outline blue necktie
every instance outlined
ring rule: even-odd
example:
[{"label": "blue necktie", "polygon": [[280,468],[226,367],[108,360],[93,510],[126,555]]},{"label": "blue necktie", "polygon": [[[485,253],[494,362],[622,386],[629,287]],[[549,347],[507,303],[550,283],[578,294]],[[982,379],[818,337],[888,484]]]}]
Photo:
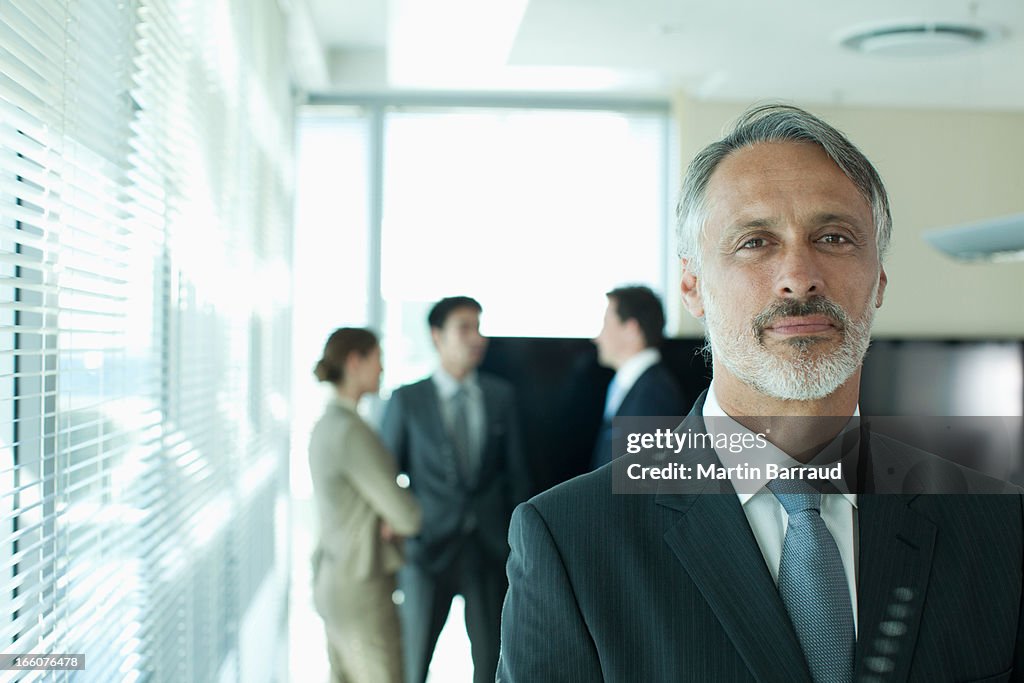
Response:
[{"label": "blue necktie", "polygon": [[778,589],[789,615],[815,683],[844,683],[852,681],[856,640],[849,588],[837,544],[820,515],[821,494],[804,481],[775,479],[767,485],[789,515],[788,526],[783,544],[778,580]]}]

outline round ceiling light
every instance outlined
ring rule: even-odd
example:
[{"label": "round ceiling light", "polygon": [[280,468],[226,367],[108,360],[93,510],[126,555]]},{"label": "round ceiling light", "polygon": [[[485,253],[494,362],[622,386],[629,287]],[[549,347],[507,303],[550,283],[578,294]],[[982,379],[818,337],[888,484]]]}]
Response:
[{"label": "round ceiling light", "polygon": [[870,55],[900,57],[932,57],[959,53],[990,41],[995,34],[993,30],[974,25],[949,23],[931,23],[921,22],[892,24],[857,30],[840,37],[840,44],[850,49]]}]

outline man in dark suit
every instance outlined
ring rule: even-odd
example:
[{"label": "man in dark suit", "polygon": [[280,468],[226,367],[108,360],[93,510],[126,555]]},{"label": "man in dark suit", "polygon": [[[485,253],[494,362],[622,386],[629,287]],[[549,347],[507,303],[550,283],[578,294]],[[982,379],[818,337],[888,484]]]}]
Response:
[{"label": "man in dark suit", "polygon": [[480,304],[470,297],[449,297],[435,304],[428,317],[432,339],[439,356],[439,367],[431,377],[395,390],[387,406],[382,425],[382,437],[397,459],[400,470],[408,475],[411,489],[424,510],[421,534],[406,541],[407,563],[398,580],[406,598],[401,607],[406,681],[422,683],[426,678],[436,641],[445,623],[453,597],[458,594],[464,597],[466,626],[472,647],[475,682],[493,681],[498,657],[500,613],[507,584],[503,568],[508,554],[507,533],[512,509],[530,494],[512,386],[500,378],[476,372],[486,349],[486,339],[479,333]]},{"label": "man in dark suit", "polygon": [[[679,248],[683,269],[681,289],[686,309],[704,319],[715,379],[674,434],[693,439],[664,457],[660,464],[691,469],[739,466],[725,479],[689,476],[630,484],[634,463],[626,458],[554,488],[519,507],[513,517],[498,680],[508,683],[543,681],[993,681],[1024,680],[1024,638],[1021,613],[1024,558],[1024,512],[1020,495],[935,495],[919,481],[970,481],[969,490],[1001,488],[983,480],[864,429],[850,429],[858,414],[859,378],[874,312],[882,303],[887,281],[883,260],[892,227],[885,190],[870,161],[837,130],[802,109],[769,104],[744,113],[730,133],[698,154],[688,169],[679,206]],[[857,456],[841,461],[843,476],[825,481],[824,493],[794,476],[830,459],[832,450]],[[766,437],[763,448],[733,451],[722,436]],[[769,463],[788,473],[767,477]]]},{"label": "man in dark suit", "polygon": [[682,416],[686,411],[682,391],[673,375],[663,363],[658,349],[662,341],[665,318],[661,303],[652,290],[643,286],[618,287],[607,293],[608,303],[600,333],[594,340],[598,350],[598,363],[616,371],[607,391],[603,419],[593,453],[592,470],[602,466],[621,453],[613,453],[613,418],[635,416]]}]

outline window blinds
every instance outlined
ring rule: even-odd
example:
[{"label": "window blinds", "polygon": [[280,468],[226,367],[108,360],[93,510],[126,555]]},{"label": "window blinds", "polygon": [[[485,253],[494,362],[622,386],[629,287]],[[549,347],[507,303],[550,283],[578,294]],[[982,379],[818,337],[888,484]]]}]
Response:
[{"label": "window blinds", "polygon": [[244,675],[253,648],[244,641],[254,617],[275,629],[274,598],[285,591],[279,544],[275,547],[275,513],[284,494],[288,353],[291,115],[280,12],[275,1],[155,0],[76,2],[8,0],[0,4],[0,496],[0,653],[85,653],[85,671],[19,671],[19,680],[235,680]]}]

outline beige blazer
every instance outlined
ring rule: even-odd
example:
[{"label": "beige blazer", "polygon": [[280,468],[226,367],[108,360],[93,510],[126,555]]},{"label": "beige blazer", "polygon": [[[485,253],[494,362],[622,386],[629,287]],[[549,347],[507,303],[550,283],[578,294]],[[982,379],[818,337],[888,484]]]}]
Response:
[{"label": "beige blazer", "polygon": [[409,536],[418,533],[421,523],[421,510],[413,495],[396,484],[397,469],[393,458],[376,434],[352,407],[338,399],[331,402],[311,433],[309,460],[320,531],[320,538],[313,565],[319,565],[318,554],[331,558],[341,576],[363,579],[396,572],[404,561],[399,543],[382,541],[379,522],[384,521],[400,536]]}]

